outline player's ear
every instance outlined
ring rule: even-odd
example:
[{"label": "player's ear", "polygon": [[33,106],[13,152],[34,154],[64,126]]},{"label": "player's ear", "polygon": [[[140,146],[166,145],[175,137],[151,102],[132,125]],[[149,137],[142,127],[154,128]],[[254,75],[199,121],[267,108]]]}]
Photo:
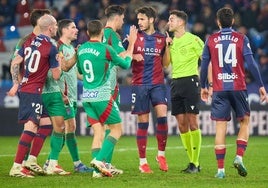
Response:
[{"label": "player's ear", "polygon": [[232,26],[234,24],[235,20],[233,17],[232,22]]},{"label": "player's ear", "polygon": [[155,19],[153,18],[149,18],[149,22],[152,23],[154,23]]},{"label": "player's ear", "polygon": [[51,26],[49,26],[48,29],[51,34],[53,30]]},{"label": "player's ear", "polygon": [[221,25],[219,20],[217,18],[217,24],[220,29],[221,27]]}]

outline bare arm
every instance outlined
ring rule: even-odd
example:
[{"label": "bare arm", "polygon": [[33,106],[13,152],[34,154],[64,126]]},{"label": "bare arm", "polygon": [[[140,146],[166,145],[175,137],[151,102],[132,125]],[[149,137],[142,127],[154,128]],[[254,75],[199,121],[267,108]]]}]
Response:
[{"label": "bare arm", "polygon": [[11,64],[10,73],[11,71],[12,81],[13,81],[13,85],[9,91],[7,93],[8,96],[15,96],[17,92],[22,75],[20,75],[20,65],[23,61],[23,57],[22,57],[19,55],[18,55],[12,60]]},{"label": "bare arm", "polygon": [[74,54],[72,58],[68,60],[65,60],[65,58],[62,58],[61,69],[66,72],[70,70],[75,64],[77,59],[76,54]]},{"label": "bare arm", "polygon": [[58,80],[60,79],[62,72],[60,67],[55,67],[57,68],[52,68],[51,70],[53,79]]},{"label": "bare arm", "polygon": [[62,67],[61,69],[63,59],[64,59],[59,53],[56,57],[57,61],[58,59],[59,65],[60,66],[53,68],[51,68],[52,75],[53,79],[58,80],[59,80],[62,74]]},{"label": "bare arm", "polygon": [[212,66],[211,61],[208,67],[208,92],[210,93],[208,93],[211,98],[213,91],[213,86],[212,71]]}]

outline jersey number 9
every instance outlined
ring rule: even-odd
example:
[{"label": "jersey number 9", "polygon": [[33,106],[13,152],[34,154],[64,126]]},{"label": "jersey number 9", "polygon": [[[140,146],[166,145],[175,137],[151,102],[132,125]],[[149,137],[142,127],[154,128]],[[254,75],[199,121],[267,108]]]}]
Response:
[{"label": "jersey number 9", "polygon": [[85,70],[86,75],[85,75],[87,82],[93,82],[94,80],[94,74],[92,65],[91,61],[87,60],[85,60],[83,64],[84,72]]}]

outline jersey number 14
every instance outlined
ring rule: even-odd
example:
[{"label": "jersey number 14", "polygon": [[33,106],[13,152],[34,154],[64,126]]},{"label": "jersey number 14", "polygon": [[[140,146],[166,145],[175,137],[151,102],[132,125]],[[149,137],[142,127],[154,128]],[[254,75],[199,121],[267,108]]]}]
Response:
[{"label": "jersey number 14", "polygon": [[232,67],[236,67],[237,62],[236,53],[236,44],[232,43],[230,43],[227,48],[225,54],[223,54],[223,44],[218,44],[214,47],[218,49],[218,55],[219,63],[219,67],[224,67],[224,63],[229,64],[233,65],[232,66]]}]

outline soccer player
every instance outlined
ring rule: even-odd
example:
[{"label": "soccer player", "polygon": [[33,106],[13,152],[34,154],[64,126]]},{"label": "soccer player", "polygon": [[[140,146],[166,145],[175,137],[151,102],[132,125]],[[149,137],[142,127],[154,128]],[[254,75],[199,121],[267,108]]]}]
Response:
[{"label": "soccer player", "polygon": [[189,159],[189,163],[186,169],[182,170],[182,172],[189,173],[196,173],[200,172],[199,158],[201,145],[201,131],[199,128],[199,124],[198,119],[199,109],[198,105],[200,100],[198,70],[198,61],[202,54],[204,43],[199,37],[186,31],[186,25],[188,20],[188,16],[184,11],[172,10],[170,13],[168,24],[170,32],[174,33],[173,39],[169,37],[167,39],[168,46],[167,50],[168,54],[164,59],[164,63],[167,67],[171,62],[172,71],[171,90],[171,110],[177,121],[183,146],[187,153]]},{"label": "soccer player", "polygon": [[[38,165],[37,161],[37,157],[39,154],[46,138],[48,136],[51,134],[52,128],[51,122],[45,109],[43,105],[43,111],[38,128],[37,132],[34,137],[30,148],[29,156],[28,153],[25,157],[25,159],[23,162],[23,166],[36,174],[44,174],[44,172],[42,168]],[[38,22],[39,18],[44,15],[47,14],[51,14],[51,12],[47,9],[35,9],[31,12],[30,17],[30,22],[33,27],[33,31],[29,34],[22,38],[17,44],[15,48],[15,51],[13,55],[13,59],[17,54],[20,48],[21,49],[23,44],[26,40],[30,40],[40,34],[40,28]],[[17,90],[13,90],[12,97],[16,94]],[[23,71],[23,64],[22,63],[19,70]],[[19,73],[22,74],[23,72]],[[10,91],[9,94],[11,94]]]},{"label": "soccer player", "polygon": [[[56,36],[57,27],[57,23],[54,17],[46,14],[39,19],[40,30],[41,34],[34,38],[30,38],[24,42],[22,48],[18,51],[18,55],[12,60],[11,70],[13,81],[13,89],[19,88],[19,98],[20,96],[19,113],[18,117],[20,123],[24,123],[24,129],[20,138],[14,163],[9,173],[10,176],[19,177],[34,177],[29,172],[22,167],[22,162],[29,149],[29,148],[38,128],[40,117],[42,114],[42,105],[43,107],[41,96],[42,90],[48,71],[50,68],[54,79],[59,79],[61,73],[61,69],[56,58],[58,51],[51,41],[51,37]],[[19,80],[18,75],[20,74],[19,65],[24,62],[24,66],[23,77],[20,83],[17,81]]]},{"label": "soccer player", "polygon": [[165,156],[165,151],[168,133],[167,116],[167,104],[166,87],[164,83],[164,75],[162,59],[164,55],[166,46],[165,38],[167,37],[154,29],[154,24],[156,17],[156,11],[151,7],[144,6],[136,10],[139,29],[137,36],[137,39],[134,45],[132,68],[133,79],[132,82],[132,114],[137,114],[138,121],[136,137],[137,145],[139,153],[139,169],[141,173],[153,173],[148,163],[146,156],[146,151],[148,131],[149,121],[150,103],[152,104],[156,113],[157,119],[156,135],[158,146],[158,152],[156,156],[156,161],[158,162],[160,170],[164,171],[168,171],[168,167]]},{"label": "soccer player", "polygon": [[65,120],[65,141],[70,153],[74,164],[74,168],[75,172],[92,172],[92,168],[88,167],[81,162],[78,151],[77,142],[75,135],[76,125],[76,120],[75,118],[77,110],[77,69],[75,65],[76,63],[76,51],[71,42],[77,39],[78,30],[73,20],[67,19],[63,19],[58,22],[58,32],[59,36],[58,47],[59,53],[63,54],[64,58],[62,62],[62,66],[72,67],[67,71],[63,71],[64,83],[64,88],[62,88],[63,95],[65,100],[64,101],[64,106],[66,111]]},{"label": "soccer player", "polygon": [[[119,109],[111,94],[111,87],[109,79],[110,70],[111,66],[119,66],[124,69],[129,68],[132,58],[132,53],[125,53],[125,59],[121,58],[111,46],[102,43],[103,31],[103,24],[98,20],[93,20],[88,22],[87,27],[87,31],[90,37],[89,41],[82,44],[77,50],[78,61],[77,65],[79,73],[83,75],[83,91],[82,98],[84,110],[87,114],[89,123],[93,129],[94,135],[93,137],[92,148],[97,148],[97,151],[92,150],[93,159],[90,164],[97,170],[101,172],[103,176],[107,176],[111,177],[112,175],[109,169],[107,168],[105,163],[111,154],[117,142],[121,135],[122,130],[121,119],[119,113]],[[108,125],[111,131],[103,140],[103,127],[104,123]],[[129,40],[133,42],[135,38]]]},{"label": "soccer player", "polygon": [[[106,26],[105,26],[104,30],[103,43],[108,44],[113,47],[116,52],[121,56],[124,57],[127,52],[126,51],[122,44],[122,41],[119,34],[118,35],[117,31],[121,30],[124,22],[124,16],[125,10],[122,6],[118,5],[110,5],[112,6],[108,6],[105,10],[105,14],[107,18]],[[109,79],[111,83],[112,92],[111,90],[111,92],[115,102],[116,102],[119,107],[120,105],[119,86],[117,82],[117,76],[118,66],[113,66],[111,69]],[[112,158],[112,154],[107,160],[107,165],[113,175],[118,174],[122,174],[123,170],[115,168],[111,163]],[[137,34],[137,30],[135,26],[131,26],[130,29],[130,35],[132,35],[136,36]],[[129,43],[127,51],[131,53],[133,52],[134,43],[131,44]],[[105,126],[105,137],[110,133],[109,126]]]},{"label": "soccer player", "polygon": [[[68,80],[68,82],[76,81],[75,83],[67,83],[66,76],[68,79],[72,79],[70,75],[66,75],[69,70],[74,66],[76,62],[76,58],[75,51],[71,43],[77,36],[78,31],[75,26],[73,22],[63,21],[60,25],[58,32],[60,34],[59,49],[59,53],[62,60],[61,68],[66,73],[63,73],[58,81],[55,81],[52,77],[51,72],[49,72],[43,90],[42,97],[44,105],[48,111],[50,117],[52,122],[53,128],[52,134],[50,138],[50,142],[51,150],[47,161],[44,166],[44,170],[46,174],[51,175],[57,174],[60,175],[68,175],[71,173],[64,170],[58,163],[58,158],[66,139],[67,146],[71,154],[74,163],[74,167],[75,171],[86,171],[90,169],[82,163],[79,158],[77,145],[74,133],[75,129],[75,122],[74,118],[75,114],[73,107],[73,98],[75,98],[68,93],[68,89],[75,89],[70,85],[77,84],[77,81],[78,80]],[[70,73],[71,75],[75,71],[75,77],[77,76],[76,74],[75,67]]]},{"label": "soccer player", "polygon": [[243,157],[248,143],[249,135],[250,108],[249,107],[247,90],[245,80],[245,73],[244,62],[247,62],[248,67],[258,84],[259,88],[260,100],[267,102],[266,93],[257,65],[253,57],[248,38],[244,35],[233,30],[232,26],[234,23],[234,14],[232,9],[225,7],[217,10],[217,23],[220,29],[219,31],[209,36],[205,44],[205,45],[202,57],[200,78],[201,82],[201,96],[202,100],[207,101],[209,96],[208,90],[206,87],[206,83],[209,63],[211,62],[213,84],[211,83],[213,89],[211,113],[211,119],[216,121],[215,149],[215,153],[217,161],[218,170],[215,176],[217,178],[225,178],[225,174],[224,163],[226,151],[226,140],[227,121],[230,121],[231,117],[231,110],[232,108],[240,124],[240,128],[238,134],[236,142],[237,145],[236,154],[233,164],[237,170],[239,175],[244,177],[247,176],[247,170],[243,163]]}]

